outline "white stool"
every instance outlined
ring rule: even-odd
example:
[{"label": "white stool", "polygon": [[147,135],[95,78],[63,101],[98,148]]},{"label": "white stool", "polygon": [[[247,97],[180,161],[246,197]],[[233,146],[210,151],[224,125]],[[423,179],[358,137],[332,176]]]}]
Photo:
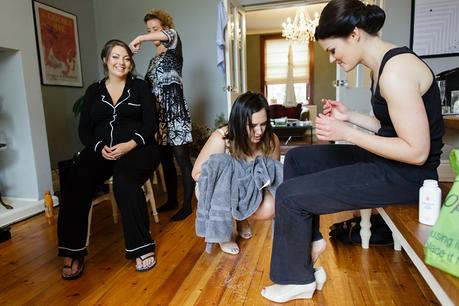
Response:
[{"label": "white stool", "polygon": [[[86,246],[90,245],[89,244],[89,240],[91,227],[92,217],[92,213],[93,207],[106,200],[110,200],[112,207],[113,217],[114,223],[118,223],[119,212],[113,191],[113,182],[111,178],[105,182],[109,187],[109,194],[104,194],[100,196],[93,200],[91,206],[88,217],[88,226]],[[142,188],[144,190],[147,203],[148,205],[148,201],[150,205],[149,208],[149,212],[151,208],[151,210],[153,217],[155,223],[159,223],[159,219],[156,207],[156,203],[152,186],[151,179],[147,179]],[[165,181],[162,179],[163,183]]]},{"label": "white stool", "polygon": [[[371,236],[371,221],[370,221],[372,209],[362,209],[360,210],[361,220],[360,224],[361,228],[360,233],[362,244],[362,248],[364,249],[368,249],[369,247],[369,243]],[[399,251],[401,251],[401,245],[396,236],[392,233],[393,238],[394,242],[394,250]]]}]

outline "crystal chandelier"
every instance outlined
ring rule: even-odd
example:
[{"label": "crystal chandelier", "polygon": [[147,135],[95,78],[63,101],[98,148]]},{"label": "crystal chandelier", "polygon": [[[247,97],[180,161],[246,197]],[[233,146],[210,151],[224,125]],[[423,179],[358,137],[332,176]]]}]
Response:
[{"label": "crystal chandelier", "polygon": [[287,18],[287,21],[282,23],[282,36],[289,40],[296,40],[301,41],[314,40],[314,33],[317,26],[319,22],[319,14],[317,11],[314,15],[314,19],[310,18],[308,13],[305,14],[304,10],[297,10],[293,23],[290,17]]}]

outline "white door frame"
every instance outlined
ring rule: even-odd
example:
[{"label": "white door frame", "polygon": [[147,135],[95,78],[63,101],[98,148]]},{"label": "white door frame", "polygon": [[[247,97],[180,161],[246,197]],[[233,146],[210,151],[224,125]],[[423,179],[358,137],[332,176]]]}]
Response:
[{"label": "white door frame", "polygon": [[[224,2],[228,17],[227,29],[225,33],[225,50],[226,84],[225,88],[227,99],[228,117],[231,110],[232,105],[237,96],[246,91],[247,85],[246,45],[246,35],[245,12],[263,10],[267,10],[280,8],[300,6],[324,3],[329,2],[325,0],[302,0],[288,1],[288,0],[272,3],[268,3],[252,4],[243,6],[236,0],[225,0]],[[239,44],[237,47],[241,51],[234,55],[234,49],[233,42],[230,36],[233,27],[233,37],[236,37],[237,29],[241,28],[241,40],[235,39],[235,42]],[[242,19],[236,18],[234,21],[234,26],[231,28],[232,16],[240,12]],[[231,7],[233,8],[231,12]]]}]

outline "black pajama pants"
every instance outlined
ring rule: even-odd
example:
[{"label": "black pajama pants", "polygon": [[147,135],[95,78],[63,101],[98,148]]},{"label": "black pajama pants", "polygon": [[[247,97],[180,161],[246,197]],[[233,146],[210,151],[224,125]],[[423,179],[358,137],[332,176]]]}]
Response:
[{"label": "black pajama pants", "polygon": [[119,159],[114,161],[110,161],[103,158],[100,152],[96,153],[92,149],[85,148],[78,157],[62,192],[62,202],[60,206],[58,220],[58,248],[59,256],[77,258],[87,255],[86,243],[88,223],[88,215],[91,207],[92,199],[98,187],[112,176],[113,182],[114,195],[120,211],[122,221],[125,244],[125,250],[126,258],[132,259],[155,250],[155,243],[150,234],[149,227],[149,216],[144,193],[142,186],[159,164],[159,152],[157,146],[153,145],[138,147],[129,152]]}]

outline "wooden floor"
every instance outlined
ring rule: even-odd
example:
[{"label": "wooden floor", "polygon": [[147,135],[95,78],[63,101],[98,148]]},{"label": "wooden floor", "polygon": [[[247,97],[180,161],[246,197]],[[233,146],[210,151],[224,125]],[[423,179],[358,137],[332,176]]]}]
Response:
[{"label": "wooden floor", "polygon": [[[254,238],[240,242],[241,252],[238,256],[227,255],[215,248],[212,254],[205,253],[203,239],[196,237],[194,227],[194,215],[181,222],[168,222],[171,213],[160,214],[160,224],[152,224],[151,231],[157,242],[157,265],[153,270],[143,273],[135,272],[133,261],[125,260],[121,225],[113,223],[110,203],[104,202],[94,208],[92,234],[84,274],[79,280],[65,281],[60,278],[61,259],[57,257],[56,227],[55,222],[50,225],[42,214],[12,226],[12,240],[0,243],[0,305],[7,305],[229,305],[273,305],[259,294],[263,286],[270,284],[269,270],[272,235],[270,221],[253,223]],[[316,292],[311,301],[291,301],[288,305],[425,305],[438,304],[433,294],[404,252],[396,252],[390,247],[373,247],[365,251],[359,246],[348,246],[330,242],[327,249],[317,264],[325,266],[329,278],[322,292]],[[343,213],[323,217],[321,227],[326,238],[330,224],[349,218],[350,213]],[[164,195],[159,195],[156,200],[164,202]]]}]

